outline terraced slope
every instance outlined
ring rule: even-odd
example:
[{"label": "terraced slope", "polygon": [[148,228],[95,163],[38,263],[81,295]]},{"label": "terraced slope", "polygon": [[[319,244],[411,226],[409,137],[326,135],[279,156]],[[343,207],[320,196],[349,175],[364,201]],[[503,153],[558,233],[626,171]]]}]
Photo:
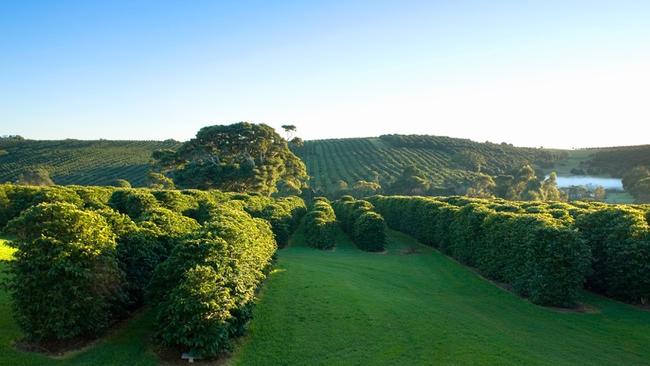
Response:
[{"label": "terraced slope", "polygon": [[143,186],[152,152],[158,149],[177,148],[181,143],[172,140],[162,141],[120,141],[98,140],[91,141],[71,140],[46,141],[28,140],[9,140],[1,139],[0,144],[0,149],[7,152],[0,154],[0,182],[15,181],[22,172],[31,168],[42,167],[47,169],[55,183],[65,185],[71,184],[84,185],[109,185],[116,179],[125,179],[135,186]]}]

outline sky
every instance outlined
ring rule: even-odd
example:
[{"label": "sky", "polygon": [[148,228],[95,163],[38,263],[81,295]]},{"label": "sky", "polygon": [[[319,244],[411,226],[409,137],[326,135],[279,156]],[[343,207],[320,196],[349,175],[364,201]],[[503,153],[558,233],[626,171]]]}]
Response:
[{"label": "sky", "polygon": [[42,0],[0,0],[0,135],[15,134],[34,139],[190,139],[203,126],[247,121],[272,125],[294,124],[303,139],[377,136],[389,133],[441,135],[525,146],[569,148],[650,144],[650,1],[548,0],[364,1],[288,1]]}]

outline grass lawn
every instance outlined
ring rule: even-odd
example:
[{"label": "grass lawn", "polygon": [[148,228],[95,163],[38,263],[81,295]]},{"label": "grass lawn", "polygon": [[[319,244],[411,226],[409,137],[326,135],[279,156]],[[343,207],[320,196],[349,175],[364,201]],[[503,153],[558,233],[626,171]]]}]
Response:
[{"label": "grass lawn", "polygon": [[[650,365],[650,313],[588,293],[582,294],[582,301],[595,309],[593,313],[563,312],[536,306],[490,283],[463,266],[399,233],[390,232],[387,255],[358,252],[343,235],[335,252],[323,252],[305,247],[300,232],[295,236],[291,247],[280,251],[278,266],[267,283],[251,324],[248,338],[231,362],[238,365],[435,365],[483,364],[496,365]],[[419,253],[405,255],[400,250],[417,245]]]},{"label": "grass lawn", "polygon": [[615,204],[633,204],[636,202],[634,198],[630,193],[626,192],[607,192],[606,199],[605,197],[605,202]]}]

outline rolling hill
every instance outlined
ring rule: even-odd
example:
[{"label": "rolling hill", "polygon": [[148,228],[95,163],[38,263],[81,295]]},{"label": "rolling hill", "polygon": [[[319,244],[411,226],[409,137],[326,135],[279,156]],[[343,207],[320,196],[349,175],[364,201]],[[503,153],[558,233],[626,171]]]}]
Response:
[{"label": "rolling hill", "polygon": [[480,162],[480,171],[492,175],[502,174],[525,163],[530,163],[540,168],[549,168],[568,156],[568,151],[534,148],[519,148],[508,144],[480,143],[469,140],[446,137],[417,135],[383,135],[377,138],[355,138],[306,141],[303,147],[296,150],[297,154],[305,161],[314,186],[325,192],[331,192],[341,180],[350,185],[359,180],[372,180],[376,175],[382,185],[395,179],[407,165],[415,165],[423,170],[436,188],[443,188],[446,181],[460,181],[471,178],[477,170],[476,162]]},{"label": "rolling hill", "polygon": [[24,172],[33,168],[41,167],[46,169],[56,184],[67,185],[73,184],[84,185],[109,185],[116,179],[126,179],[134,186],[140,186],[144,185],[152,152],[158,149],[171,149],[181,146],[179,142],[171,140],[161,141],[122,141],[100,140],[87,141],[83,140],[55,140],[49,141],[10,139],[0,139],[0,150],[7,153],[0,153],[0,182],[14,181]]},{"label": "rolling hill", "polygon": [[[306,163],[313,187],[327,194],[336,191],[341,181],[351,185],[360,180],[378,180],[384,186],[397,178],[406,166],[414,165],[422,170],[435,188],[443,189],[448,181],[459,182],[468,180],[475,176],[478,162],[481,172],[493,175],[502,174],[525,163],[529,163],[545,171],[557,170],[560,174],[569,175],[574,168],[581,169],[590,174],[620,177],[628,170],[637,165],[650,165],[650,145],[572,150],[565,150],[517,147],[506,143],[480,143],[465,139],[424,135],[383,135],[379,137],[315,140],[306,141],[302,147],[294,148],[295,153]],[[48,141],[9,139],[0,139],[0,182],[15,181],[21,173],[32,168],[42,167],[48,170],[55,184],[108,185],[116,179],[126,179],[134,186],[144,186],[152,152],[158,149],[175,149],[182,143],[172,140],[161,141],[65,140]]]}]

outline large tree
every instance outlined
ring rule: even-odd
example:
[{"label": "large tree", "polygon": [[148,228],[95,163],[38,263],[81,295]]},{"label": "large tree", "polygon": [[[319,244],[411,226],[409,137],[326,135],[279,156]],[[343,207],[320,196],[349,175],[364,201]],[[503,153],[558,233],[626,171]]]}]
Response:
[{"label": "large tree", "polygon": [[267,125],[241,122],[229,125],[217,125],[205,127],[199,130],[195,138],[185,143],[176,151],[164,150],[155,152],[153,156],[159,169],[172,178],[178,187],[206,189],[215,188],[228,191],[245,192],[257,192],[268,195],[277,191],[278,182],[281,186],[304,187],[307,176],[305,164],[289,150],[286,140],[279,136],[274,129]]}]

